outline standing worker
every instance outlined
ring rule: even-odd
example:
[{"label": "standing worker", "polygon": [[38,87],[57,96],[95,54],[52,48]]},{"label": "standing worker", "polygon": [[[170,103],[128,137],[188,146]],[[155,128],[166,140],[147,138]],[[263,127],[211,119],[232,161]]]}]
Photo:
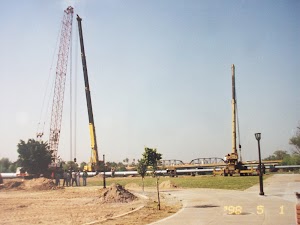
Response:
[{"label": "standing worker", "polygon": [[82,178],[83,176],[83,186],[86,186],[87,183],[86,183],[88,175],[85,169],[83,172]]},{"label": "standing worker", "polygon": [[66,170],[64,170],[63,177],[63,186],[65,186],[65,183],[67,187],[68,185],[68,183],[67,178],[68,174]]},{"label": "standing worker", "polygon": [[67,186],[71,186],[71,175],[72,177],[71,171],[67,171]]},{"label": "standing worker", "polygon": [[56,172],[55,175],[56,186],[60,186],[60,180],[61,176],[60,178],[60,173],[58,172]]},{"label": "standing worker", "polygon": [[76,186],[79,186],[77,184],[76,173],[74,170],[71,175],[72,175],[72,186],[73,186],[75,182]]},{"label": "standing worker", "polygon": [[80,170],[78,170],[76,174],[77,186],[80,186]]}]

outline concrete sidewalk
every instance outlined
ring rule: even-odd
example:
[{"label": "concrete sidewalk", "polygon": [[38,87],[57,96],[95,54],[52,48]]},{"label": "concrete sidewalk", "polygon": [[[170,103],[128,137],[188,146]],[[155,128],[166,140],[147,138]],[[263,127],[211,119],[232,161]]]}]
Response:
[{"label": "concrete sidewalk", "polygon": [[293,174],[291,175],[275,175],[266,180],[264,190],[266,196],[259,196],[259,188],[258,184],[245,191],[216,190],[214,189],[192,189],[169,191],[169,193],[183,202],[183,207],[179,212],[172,216],[151,224],[160,225],[209,225],[230,225],[234,224],[253,225],[270,225],[292,225],[296,224],[295,207],[297,200],[295,196],[296,191],[300,192],[300,174]]}]

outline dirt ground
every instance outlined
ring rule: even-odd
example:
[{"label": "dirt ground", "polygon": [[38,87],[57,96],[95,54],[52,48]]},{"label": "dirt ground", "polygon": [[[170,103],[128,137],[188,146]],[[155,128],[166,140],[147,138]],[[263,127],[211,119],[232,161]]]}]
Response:
[{"label": "dirt ground", "polygon": [[4,185],[0,189],[0,224],[94,224],[117,225],[139,225],[148,224],[171,215],[181,208],[181,203],[176,199],[161,192],[161,210],[157,210],[157,195],[155,190],[147,190],[143,193],[139,190],[133,188],[129,192],[124,188],[117,185],[112,185],[105,190],[100,187],[72,187],[58,188],[49,180],[42,178],[34,180],[21,182],[20,180],[5,180]]}]

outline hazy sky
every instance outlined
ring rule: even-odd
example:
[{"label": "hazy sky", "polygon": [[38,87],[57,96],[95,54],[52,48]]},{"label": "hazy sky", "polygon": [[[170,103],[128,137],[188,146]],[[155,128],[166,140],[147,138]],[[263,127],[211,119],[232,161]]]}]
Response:
[{"label": "hazy sky", "polygon": [[[131,160],[140,158],[145,146],[157,148],[163,155],[163,159],[178,159],[188,162],[193,159],[203,157],[222,157],[231,151],[231,63],[236,65],[236,86],[243,160],[257,159],[257,143],[253,133],[262,132],[261,148],[263,158],[280,149],[290,151],[289,138],[295,134],[296,128],[300,121],[300,1],[296,0],[279,1],[269,0],[247,1],[151,0],[90,0],[68,1],[56,0],[46,1],[32,0],[22,1],[12,0],[8,1],[0,0],[0,24],[1,30],[0,53],[0,138],[0,158],[7,157],[14,161],[18,157],[16,144],[22,139],[35,138],[40,117],[46,121],[43,140],[47,141],[49,137],[51,110],[41,114],[43,100],[46,90],[48,78],[50,73],[48,92],[53,89],[51,84],[55,76],[56,56],[51,69],[53,55],[57,55],[57,40],[64,10],[69,5],[74,6],[73,35],[73,89],[75,89],[75,75],[77,70],[77,129],[76,148],[78,161],[89,161],[90,153],[90,144],[87,112],[79,48],[76,14],[82,16],[82,23],[97,137],[99,148],[99,155],[106,154],[106,161],[121,161],[127,157]],[[70,75],[68,71],[66,84],[64,113],[58,154],[65,160],[70,160]],[[48,93],[45,102],[51,100]]]}]

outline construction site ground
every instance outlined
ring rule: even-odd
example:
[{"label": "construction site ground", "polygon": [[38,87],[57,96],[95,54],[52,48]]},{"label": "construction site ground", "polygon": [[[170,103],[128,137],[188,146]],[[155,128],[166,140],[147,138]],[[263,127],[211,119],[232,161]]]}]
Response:
[{"label": "construction site ground", "polygon": [[108,225],[151,224],[163,225],[174,224],[244,224],[276,224],[280,225],[295,224],[296,220],[295,206],[298,201],[294,193],[299,191],[300,174],[277,174],[264,181],[265,196],[260,196],[258,184],[244,191],[198,188],[185,189],[176,187],[169,180],[160,184],[161,210],[157,210],[157,194],[154,188],[148,188],[142,193],[141,187],[134,183],[121,187],[117,185],[111,185],[105,190],[98,186],[57,188],[51,181],[42,178],[22,183],[20,180],[5,180],[4,186],[0,187],[0,224],[104,224]]},{"label": "construction site ground", "polygon": [[[7,180],[4,181],[4,185],[0,189],[0,218],[1,224],[107,224],[105,225],[118,224],[128,225],[134,224],[138,225],[147,224],[169,216],[178,211],[182,207],[181,202],[168,194],[161,194],[161,210],[157,210],[157,195],[154,189],[148,190],[142,193],[141,188],[130,190],[129,196],[124,190],[120,191],[109,187],[105,191],[100,187],[95,186],[91,187],[73,187],[57,188],[53,183],[42,178],[32,181],[26,181],[20,185],[21,179]],[[139,198],[133,199],[130,193],[132,193]]]}]

